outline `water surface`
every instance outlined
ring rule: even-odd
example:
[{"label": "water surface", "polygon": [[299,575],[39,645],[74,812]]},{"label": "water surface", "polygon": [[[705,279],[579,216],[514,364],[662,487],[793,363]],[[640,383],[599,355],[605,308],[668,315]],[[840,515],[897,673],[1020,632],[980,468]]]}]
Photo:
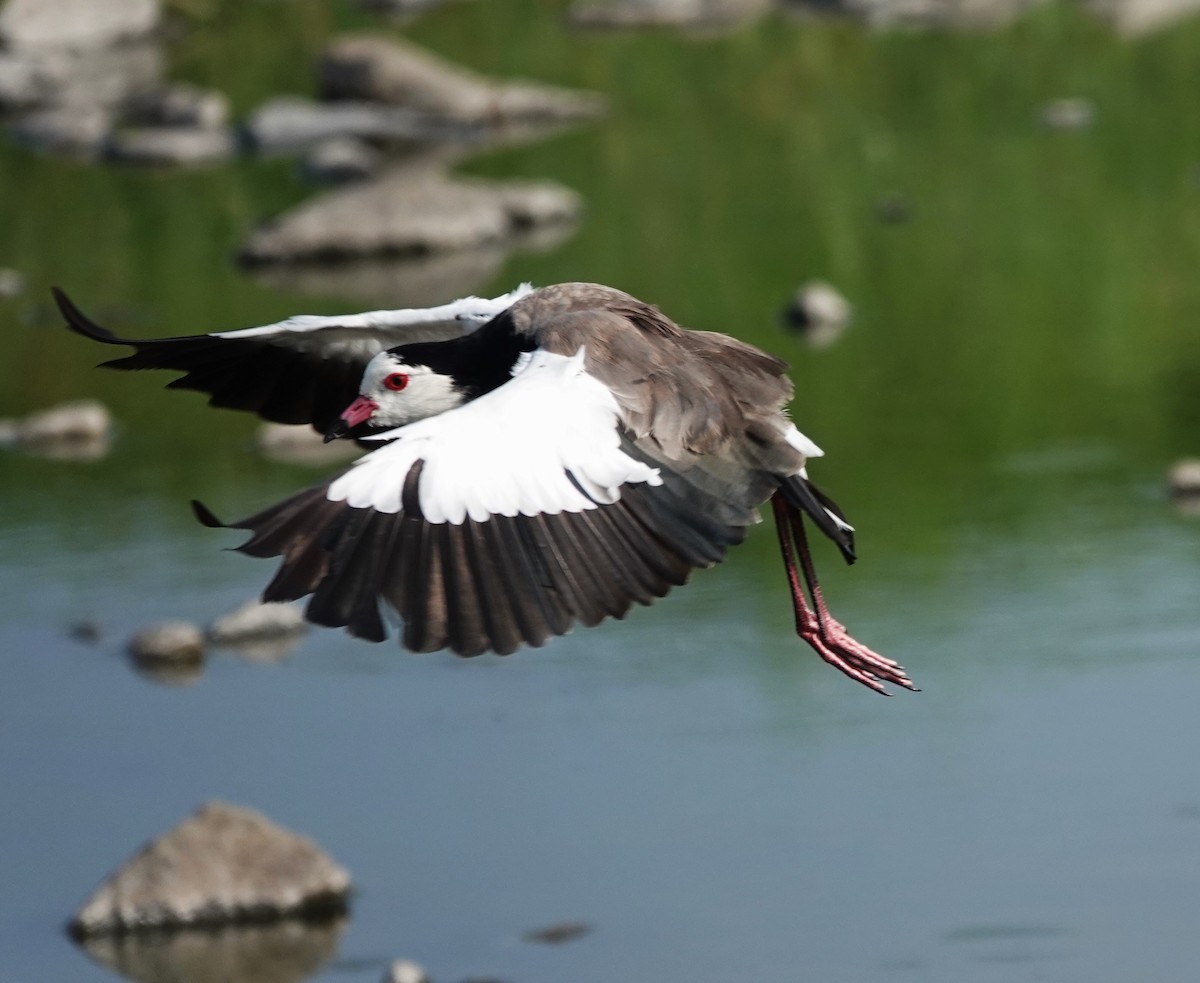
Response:
[{"label": "water surface", "polygon": [[[271,565],[220,550],[238,540],[194,525],[185,503],[198,496],[224,516],[245,514],[317,476],[255,457],[251,422],[158,387],[164,380],[94,372],[100,353],[55,326],[45,288],[61,283],[102,320],[144,335],[242,327],[299,311],[347,310],[346,298],[289,296],[239,274],[229,258],[249,227],[308,193],[285,162],[250,162],[190,175],[101,170],[0,149],[0,262],[27,271],[30,293],[1,307],[0,416],[87,394],[110,403],[122,427],[111,455],[89,465],[0,456],[0,789],[0,977],[26,981],[114,979],[65,940],[60,926],[100,879],[142,843],[214,796],[252,807],[315,839],[352,872],[359,892],[336,955],[315,978],[374,980],[393,957],[416,958],[440,981],[483,975],[528,983],[722,979],[1176,981],[1194,971],[1200,890],[1200,777],[1195,762],[1200,671],[1200,529],[1159,494],[1166,464],[1198,447],[1200,361],[1199,29],[1194,24],[1130,45],[1068,10],[1045,9],[994,37],[864,35],[848,27],[776,18],[721,38],[566,33],[556,5],[456,5],[414,25],[413,37],[480,69],[603,90],[613,111],[601,125],[471,162],[472,173],[562,180],[588,200],[581,230],[555,252],[514,257],[489,289],[589,278],[631,289],[690,326],[729,331],[789,358],[797,385],[796,422],[829,452],[812,470],[859,526],[863,561],[847,570],[829,548],[819,557],[834,610],[863,640],[904,662],[924,691],[884,701],[820,664],[792,635],[785,585],[768,529],[654,609],[507,659],[415,656],[318,631],[280,666],[254,665],[220,653],[191,687],[166,687],[132,672],[121,649],[143,623],[173,616],[209,621],[258,591]],[[308,62],[333,30],[370,23],[365,16],[312,2],[214,5],[171,50],[175,76],[225,88],[242,111],[278,90],[311,90]],[[855,302],[856,323],[834,346],[816,353],[777,326],[776,312],[799,281],[827,277]],[[1086,96],[1098,109],[1092,129],[1062,134],[1037,125],[1039,106],[1056,96]],[[524,932],[565,920],[589,923],[588,935],[556,948],[522,941]],[[875,205],[891,194],[909,203],[907,222],[880,222]],[[78,618],[96,618],[105,632],[94,646],[67,637]]]}]

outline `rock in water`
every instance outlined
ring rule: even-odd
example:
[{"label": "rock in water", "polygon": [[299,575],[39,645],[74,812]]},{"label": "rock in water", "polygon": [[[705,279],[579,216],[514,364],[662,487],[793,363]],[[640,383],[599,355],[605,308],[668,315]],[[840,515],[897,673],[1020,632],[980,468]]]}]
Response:
[{"label": "rock in water", "polygon": [[380,983],[429,983],[429,979],[423,968],[418,964],[408,960],[394,960],[385,972]]},{"label": "rock in water", "polygon": [[352,36],[336,39],[327,48],[321,61],[321,92],[325,98],[336,100],[364,100],[401,106],[445,120],[482,123],[571,121],[594,118],[604,111],[604,101],[595,94],[562,89],[542,84],[489,79],[449,62],[414,44],[390,37]]},{"label": "rock in water", "polygon": [[8,48],[34,48],[53,47],[76,48],[98,48],[151,33],[158,26],[160,15],[159,0],[9,0],[0,13],[0,38]]},{"label": "rock in water", "polygon": [[346,911],[351,876],[309,840],[280,827],[253,810],[212,801],[169,832],[150,843],[106,881],[79,910],[68,927],[76,938],[147,929],[273,921],[289,917],[331,915]]},{"label": "rock in water", "polygon": [[155,666],[163,664],[196,664],[203,660],[203,636],[199,628],[189,622],[179,621],[169,621],[150,626],[137,633],[128,643],[128,652],[137,664],[145,666]]}]

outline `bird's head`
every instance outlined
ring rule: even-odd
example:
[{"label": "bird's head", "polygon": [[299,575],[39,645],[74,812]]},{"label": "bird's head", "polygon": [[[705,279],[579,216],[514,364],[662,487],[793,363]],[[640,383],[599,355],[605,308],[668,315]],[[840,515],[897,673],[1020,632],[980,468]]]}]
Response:
[{"label": "bird's head", "polygon": [[325,441],[347,436],[362,436],[366,433],[393,429],[453,409],[465,401],[466,396],[456,385],[452,376],[437,371],[426,365],[410,363],[396,353],[384,352],[375,356],[368,364],[364,372],[358,396],[326,432]]}]

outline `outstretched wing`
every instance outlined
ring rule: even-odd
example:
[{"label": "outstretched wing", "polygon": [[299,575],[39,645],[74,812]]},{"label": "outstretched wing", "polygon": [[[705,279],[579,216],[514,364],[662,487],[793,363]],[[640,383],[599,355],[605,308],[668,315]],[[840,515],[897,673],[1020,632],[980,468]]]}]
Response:
[{"label": "outstretched wing", "polygon": [[527,283],[508,294],[491,299],[470,297],[436,308],[417,308],[330,317],[302,315],[261,327],[202,335],[145,340],[124,339],[91,321],[57,288],[52,292],[69,327],[81,335],[106,344],[133,347],[134,353],[102,364],[119,369],[171,369],[185,373],[167,387],[207,392],[212,406],[251,411],[272,422],[312,425],[323,432],[356,396],[365,364],[376,354],[401,344],[446,340],[467,334],[532,290]]},{"label": "outstretched wing", "polygon": [[[354,635],[378,641],[387,636],[382,608],[391,607],[404,622],[404,645],[417,652],[449,648],[462,655],[511,652],[523,644],[538,646],[578,622],[591,627],[607,617],[623,617],[633,603],[648,604],[688,578],[692,569],[716,564],[756,519],[755,502],[725,500],[645,458],[629,437],[613,392],[586,371],[583,348],[571,357],[536,350],[513,380],[462,407],[379,436],[390,441],[334,480],[308,490],[232,526],[253,533],[240,550],[254,556],[283,556],[282,564],[263,596],[274,601],[311,596],[305,615],[316,624],[347,627]],[[221,525],[200,505],[196,512],[207,525]]]}]

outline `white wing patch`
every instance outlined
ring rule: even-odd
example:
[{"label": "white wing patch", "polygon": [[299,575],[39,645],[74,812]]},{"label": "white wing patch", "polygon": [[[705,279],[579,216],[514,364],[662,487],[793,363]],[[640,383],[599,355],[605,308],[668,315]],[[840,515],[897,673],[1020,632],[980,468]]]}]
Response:
[{"label": "white wing patch", "polygon": [[296,315],[270,325],[217,333],[212,336],[229,339],[247,339],[288,333],[303,334],[329,328],[387,329],[434,322],[459,320],[481,323],[502,312],[533,289],[531,283],[523,283],[511,292],[492,298],[466,297],[438,307],[371,311],[358,314],[329,316],[309,315]]},{"label": "white wing patch", "polygon": [[393,442],[361,459],[329,487],[328,499],[387,513],[400,512],[404,480],[417,460],[424,460],[418,497],[424,518],[431,523],[461,524],[467,517],[480,522],[494,515],[512,516],[577,512],[618,501],[624,483],[662,484],[658,470],[628,456],[620,448],[618,404],[609,389],[584,370],[584,348],[571,358],[537,350],[512,381],[461,407],[373,437]]},{"label": "white wing patch", "polygon": [[789,426],[783,435],[786,441],[806,458],[811,458],[824,456],[824,451],[810,439],[799,431],[793,426]]}]

